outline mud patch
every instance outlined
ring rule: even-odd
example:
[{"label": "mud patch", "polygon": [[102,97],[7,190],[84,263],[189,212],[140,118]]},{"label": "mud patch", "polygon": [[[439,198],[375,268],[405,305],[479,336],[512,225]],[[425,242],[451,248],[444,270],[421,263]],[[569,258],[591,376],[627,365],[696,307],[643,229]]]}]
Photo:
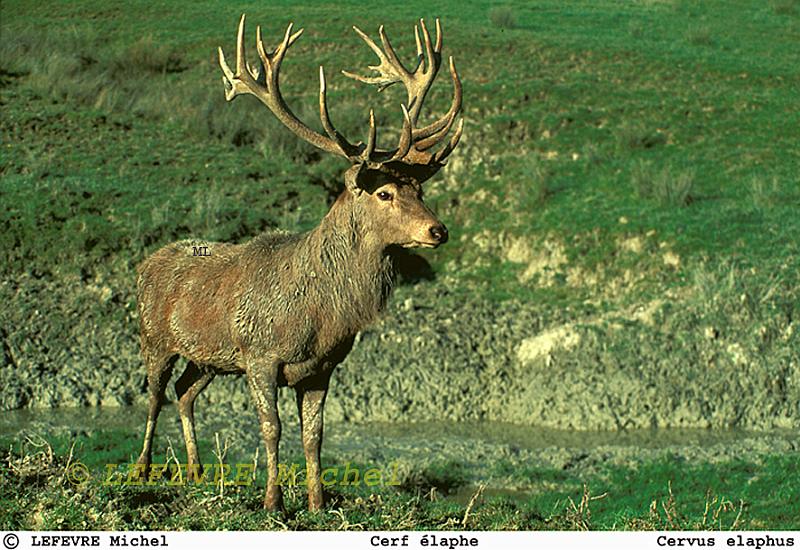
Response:
[{"label": "mud patch", "polygon": [[541,358],[549,365],[552,358],[551,352],[557,349],[570,350],[576,347],[580,342],[580,334],[569,324],[544,331],[536,336],[528,338],[522,341],[517,352],[517,359],[522,363],[529,363]]},{"label": "mud patch", "polygon": [[[454,300],[440,294],[443,281],[423,282],[398,288],[383,319],[359,335],[352,353],[334,374],[325,418],[342,422],[493,421],[562,429],[593,430],[622,430],[648,428],[797,428],[800,424],[800,348],[790,309],[769,301],[783,292],[728,289],[720,287],[733,277],[704,276],[693,291],[669,292],[650,301],[588,316],[516,300],[496,304],[478,297]],[[0,403],[6,411],[26,407],[119,406],[146,402],[145,375],[139,356],[134,305],[125,273],[110,273],[58,285],[28,275],[0,286],[7,307],[2,310],[2,352],[0,356]],[[232,411],[249,410],[250,394],[242,377],[218,377],[203,394],[197,407],[220,405]],[[293,391],[284,390],[281,408],[288,417],[295,416]],[[171,384],[166,398],[175,399]]]},{"label": "mud patch", "polygon": [[565,247],[559,242],[554,240],[546,239],[535,248],[527,249],[527,254],[519,256],[520,263],[526,263],[527,265],[519,277],[520,283],[525,283],[535,280],[544,287],[549,287],[555,284],[558,276],[562,273],[564,267],[568,262]]}]

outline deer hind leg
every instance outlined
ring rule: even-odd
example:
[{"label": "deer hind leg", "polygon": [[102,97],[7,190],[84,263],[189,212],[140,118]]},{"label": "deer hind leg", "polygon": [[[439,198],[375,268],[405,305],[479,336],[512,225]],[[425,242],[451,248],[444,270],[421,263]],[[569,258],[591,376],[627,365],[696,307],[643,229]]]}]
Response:
[{"label": "deer hind leg", "polygon": [[215,376],[213,372],[201,370],[194,362],[189,361],[186,368],[175,384],[175,388],[178,399],[178,406],[187,452],[187,471],[192,473],[196,470],[198,475],[202,473],[202,468],[197,445],[194,416],[194,404],[197,397],[208,385]]},{"label": "deer hind leg", "polygon": [[281,433],[281,425],[278,413],[277,402],[278,374],[280,363],[276,361],[260,360],[248,362],[246,369],[248,383],[259,416],[260,426],[266,449],[267,461],[267,477],[264,507],[271,511],[283,510],[283,501],[282,490],[278,481],[278,446]]},{"label": "deer hind leg", "polygon": [[323,408],[329,385],[331,370],[299,383],[295,388],[306,466],[308,497],[308,507],[310,511],[320,510],[324,504],[321,479],[321,460],[320,456],[323,433]]},{"label": "deer hind leg", "polygon": [[149,406],[142,453],[138,458],[137,463],[144,466],[145,470],[150,467],[152,455],[152,443],[157,420],[164,400],[165,391],[177,356],[173,355],[158,354],[145,351],[144,356],[147,372],[149,396]]}]

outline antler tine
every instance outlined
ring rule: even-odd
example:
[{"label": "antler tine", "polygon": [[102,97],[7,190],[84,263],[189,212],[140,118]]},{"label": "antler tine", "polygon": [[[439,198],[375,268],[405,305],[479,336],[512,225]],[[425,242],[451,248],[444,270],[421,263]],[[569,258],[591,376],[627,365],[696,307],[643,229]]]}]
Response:
[{"label": "antler tine", "polygon": [[244,34],[245,14],[242,14],[239,24],[237,36],[236,71],[232,71],[228,65],[221,47],[218,48],[219,59],[219,63],[223,71],[223,83],[225,87],[225,95],[227,101],[232,101],[236,96],[246,93],[250,93],[249,85],[253,80],[253,76],[249,71],[245,60],[244,43]]},{"label": "antler tine", "polygon": [[233,87],[234,74],[227,63],[225,59],[223,51],[221,47],[218,47],[218,57],[219,63],[223,72],[222,80],[224,85],[226,100],[231,101],[235,95],[234,86]]},{"label": "antler tine", "polygon": [[414,28],[416,48],[417,56],[421,62],[423,55],[423,51],[421,41],[419,35],[418,25],[415,25]]},{"label": "antler tine", "polygon": [[242,14],[239,25],[237,35],[236,71],[237,75],[241,75],[247,67],[244,38],[245,22],[245,14]]},{"label": "antler tine", "polygon": [[[409,75],[406,84],[409,100],[409,109],[412,122],[416,124],[421,112],[422,105],[439,69],[441,61],[441,55],[432,43],[430,34],[423,19],[419,19],[419,26],[422,36],[420,41],[415,25],[415,37],[417,44],[419,63],[413,74]],[[441,32],[437,36],[437,46],[441,41]],[[441,30],[437,21],[437,32]]]},{"label": "antler tine", "polygon": [[462,135],[464,118],[461,118],[457,124],[455,132],[448,143],[439,151],[433,156],[433,162],[441,164],[447,158],[457,145]]},{"label": "antler tine", "polygon": [[389,63],[397,72],[401,77],[409,74],[401,61],[398,57],[388,38],[383,25],[379,26],[379,35]]},{"label": "antler tine", "polygon": [[283,39],[270,57],[272,62],[273,72],[277,73],[283,60],[283,56],[286,55],[286,50],[289,46],[289,38],[291,38],[292,32],[292,25],[290,22],[286,28],[286,32],[283,33]]},{"label": "antler tine", "polygon": [[292,34],[293,23],[289,23],[285,32],[283,40],[271,54],[266,53],[263,42],[260,24],[256,30],[256,43],[259,55],[268,78],[272,79],[274,74],[275,81],[277,82],[277,73],[287,50],[304,32],[303,28]]},{"label": "antler tine", "polygon": [[365,149],[362,155],[362,159],[366,161],[370,160],[371,155],[374,153],[376,145],[376,128],[374,112],[371,108],[370,110],[369,117],[369,131],[367,144]]},{"label": "antler tine", "polygon": [[304,29],[300,29],[294,36],[291,32],[293,27],[293,23],[289,23],[285,32],[284,38],[280,45],[276,49],[272,56],[272,64],[275,71],[277,71],[281,64],[286,52],[291,45],[302,33]]},{"label": "antler tine", "polygon": [[461,82],[456,69],[453,57],[449,57],[449,68],[454,89],[454,94],[450,109],[443,117],[426,127],[414,130],[415,147],[420,150],[424,150],[429,148],[443,139],[450,129],[461,107],[463,94]]},{"label": "antler tine", "polygon": [[436,43],[433,50],[440,54],[442,48],[443,36],[441,25],[439,18],[435,18],[436,35],[437,33]]},{"label": "antler tine", "polygon": [[430,34],[425,24],[424,19],[420,19],[420,26],[422,30],[423,40],[425,51],[425,55],[428,66],[425,72],[432,70],[434,71],[438,70],[438,65],[435,60],[434,57],[435,52],[432,44]]},{"label": "antler tine", "polygon": [[403,113],[404,121],[397,150],[394,155],[393,154],[389,161],[395,161],[404,158],[409,152],[413,143],[412,134],[413,128],[408,111],[405,105],[401,104],[401,108]]},{"label": "antler tine", "polygon": [[352,158],[357,155],[357,148],[345,139],[334,127],[330,120],[327,104],[327,96],[326,94],[327,88],[323,65],[319,67],[320,86],[319,97],[320,119],[324,129],[330,138],[333,139],[348,158]]},{"label": "antler tine", "polygon": [[257,50],[263,66],[265,70],[265,72],[269,70],[271,65],[269,55],[265,52],[262,36],[261,26],[257,24],[256,31],[256,44]]}]

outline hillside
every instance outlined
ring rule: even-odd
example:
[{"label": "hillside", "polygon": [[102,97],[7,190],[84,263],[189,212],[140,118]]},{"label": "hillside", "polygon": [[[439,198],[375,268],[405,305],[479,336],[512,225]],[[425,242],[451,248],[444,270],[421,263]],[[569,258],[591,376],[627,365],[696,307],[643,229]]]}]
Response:
[{"label": "hillside", "polygon": [[[372,54],[349,28],[354,22],[374,36],[383,23],[402,56],[412,59],[414,17],[442,17],[446,54],[454,54],[464,85],[465,137],[446,169],[426,186],[426,200],[449,227],[452,237],[446,246],[409,257],[386,318],[364,334],[336,377],[329,415],[342,420],[495,420],[559,428],[700,427],[797,428],[800,424],[800,345],[798,333],[800,198],[799,16],[797,2],[584,2],[489,6],[405,3],[388,15],[364,14],[359,3],[316,4],[196,2],[174,8],[91,1],[34,4],[4,0],[2,5],[0,211],[2,353],[0,357],[1,408],[134,405],[145,399],[134,296],[135,264],[168,241],[192,237],[238,243],[271,229],[304,231],[316,225],[340,190],[344,164],[299,142],[250,97],[225,104],[214,48],[233,49],[238,15],[243,11],[276,42],[289,18],[306,29],[282,68],[284,93],[299,116],[316,127],[317,65],[328,69],[331,116],[346,135],[365,140],[368,108],[373,105],[387,145],[399,132],[401,89],[378,93],[339,74],[374,62]],[[222,380],[207,391],[208,400],[248,407],[242,381]],[[430,119],[446,110],[451,91],[444,73],[427,102]]]}]

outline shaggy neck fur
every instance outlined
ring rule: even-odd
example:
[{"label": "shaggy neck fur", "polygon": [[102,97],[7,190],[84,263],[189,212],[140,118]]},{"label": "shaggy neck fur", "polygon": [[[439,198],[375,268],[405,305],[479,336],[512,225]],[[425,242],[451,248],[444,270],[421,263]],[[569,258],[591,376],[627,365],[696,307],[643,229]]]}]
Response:
[{"label": "shaggy neck fur", "polygon": [[373,321],[384,308],[393,284],[394,275],[392,267],[393,263],[385,245],[381,243],[368,223],[368,217],[359,212],[360,206],[350,193],[345,191],[337,200],[318,227],[308,234],[304,251],[311,273],[325,280],[313,286],[319,289],[322,294],[318,297],[329,313],[356,331]]}]

